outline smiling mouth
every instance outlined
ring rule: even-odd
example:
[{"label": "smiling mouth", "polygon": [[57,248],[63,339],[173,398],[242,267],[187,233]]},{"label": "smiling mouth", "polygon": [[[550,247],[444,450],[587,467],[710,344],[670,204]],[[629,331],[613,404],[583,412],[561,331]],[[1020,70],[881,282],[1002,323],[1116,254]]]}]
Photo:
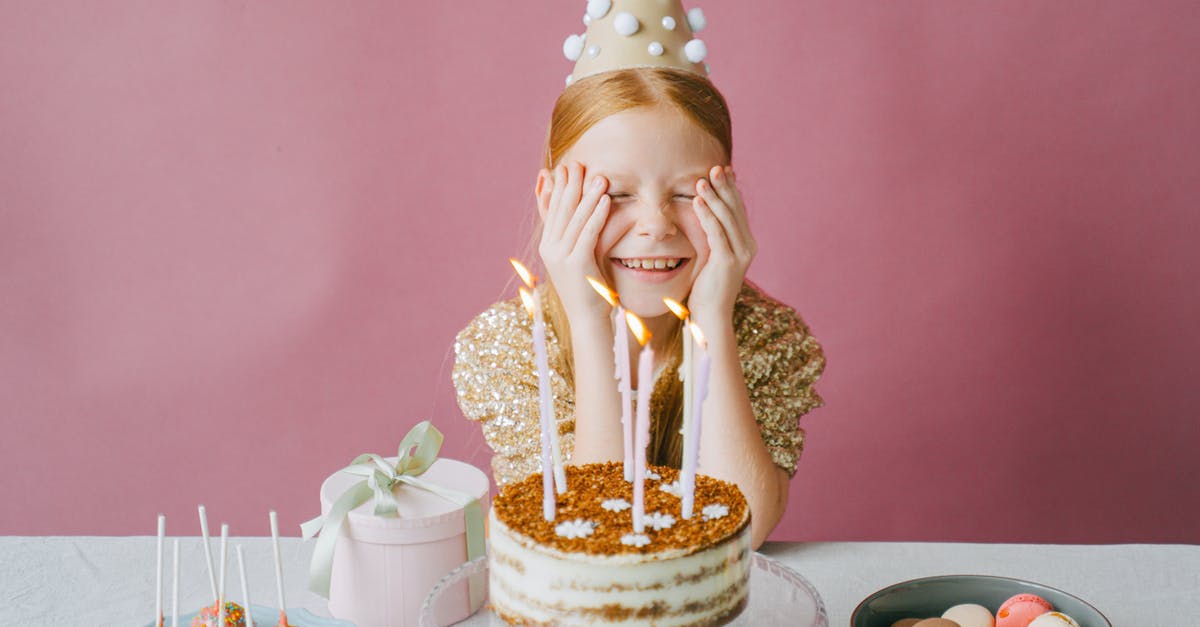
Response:
[{"label": "smiling mouth", "polygon": [[669,258],[661,257],[659,258],[614,258],[613,261],[627,268],[635,270],[655,272],[670,272],[685,264],[689,260],[686,258]]}]

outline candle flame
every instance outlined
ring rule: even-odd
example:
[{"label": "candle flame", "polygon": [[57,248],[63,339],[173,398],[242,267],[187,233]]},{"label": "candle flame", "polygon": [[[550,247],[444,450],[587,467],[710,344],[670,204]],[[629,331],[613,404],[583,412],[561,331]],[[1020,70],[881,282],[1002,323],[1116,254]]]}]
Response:
[{"label": "candle flame", "polygon": [[688,323],[689,329],[698,346],[703,349],[706,349],[707,345],[706,339],[699,326],[694,323]]},{"label": "candle flame", "polygon": [[651,333],[646,328],[640,318],[631,312],[626,311],[626,319],[637,340],[641,346],[645,346],[649,341],[651,337]]},{"label": "candle flame", "polygon": [[534,315],[534,302],[531,293],[522,286],[519,290],[521,299],[528,313],[532,316]]},{"label": "candle flame", "polygon": [[617,293],[609,288],[601,281],[590,276],[585,277],[594,290],[602,296],[611,306],[615,307],[619,305],[619,297]]},{"label": "candle flame", "polygon": [[508,259],[520,277],[527,287],[533,288],[538,278],[530,272],[523,264],[514,258]]},{"label": "candle flame", "polygon": [[672,312],[675,315],[682,320],[686,320],[690,314],[689,310],[682,304],[670,298],[664,297],[663,301]]}]

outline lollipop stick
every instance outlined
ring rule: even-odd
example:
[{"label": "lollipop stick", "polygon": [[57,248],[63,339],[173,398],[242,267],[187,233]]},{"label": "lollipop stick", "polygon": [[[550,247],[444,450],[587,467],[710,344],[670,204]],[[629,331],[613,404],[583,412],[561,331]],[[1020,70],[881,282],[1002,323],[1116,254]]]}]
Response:
[{"label": "lollipop stick", "polygon": [[218,627],[225,627],[226,619],[225,586],[227,543],[229,527],[228,524],[221,524],[220,551],[220,562],[218,584]]},{"label": "lollipop stick", "polygon": [[162,595],[163,579],[163,543],[165,532],[165,515],[159,514],[157,520],[156,564],[156,592],[155,619],[157,627],[163,627],[163,599]]},{"label": "lollipop stick", "polygon": [[200,504],[198,509],[204,549],[210,585],[214,601],[216,601],[218,596],[217,586],[214,571],[214,566],[209,537],[209,532],[205,506]]},{"label": "lollipop stick", "polygon": [[178,599],[179,593],[179,538],[174,538],[173,543],[173,562],[172,585],[172,627],[179,627]]},{"label": "lollipop stick", "polygon": [[247,627],[256,627],[251,613],[251,601],[248,589],[247,579],[244,564],[243,547],[239,544],[236,548],[241,585],[244,602],[245,618]]},{"label": "lollipop stick", "polygon": [[279,533],[278,528],[277,513],[272,510],[269,515],[272,537],[275,570],[277,583],[277,593],[280,610],[280,621],[279,625],[282,627],[288,627],[282,575],[282,566],[279,545]]}]

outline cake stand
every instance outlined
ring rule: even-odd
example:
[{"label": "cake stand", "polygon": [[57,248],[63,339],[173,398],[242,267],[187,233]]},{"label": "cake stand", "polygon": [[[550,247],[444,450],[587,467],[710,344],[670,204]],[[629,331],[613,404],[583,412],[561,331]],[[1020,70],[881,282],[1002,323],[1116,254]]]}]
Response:
[{"label": "cake stand", "polygon": [[[828,627],[828,619],[822,599],[810,582],[790,568],[759,553],[753,553],[750,576],[750,590],[747,608],[730,625],[746,626],[777,625],[791,625],[797,627]],[[419,627],[443,627],[447,625],[474,626],[502,626],[508,624],[488,609],[485,601],[484,607],[459,622],[448,621],[445,617],[463,614],[461,604],[468,581],[474,575],[485,575],[479,579],[486,583],[487,557],[482,556],[457,568],[441,580],[430,592],[421,609]]]}]

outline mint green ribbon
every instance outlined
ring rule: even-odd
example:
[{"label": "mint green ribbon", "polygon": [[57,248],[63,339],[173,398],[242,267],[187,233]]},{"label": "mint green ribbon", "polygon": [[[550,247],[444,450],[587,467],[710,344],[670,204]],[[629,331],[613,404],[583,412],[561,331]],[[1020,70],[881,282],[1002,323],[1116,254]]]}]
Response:
[{"label": "mint green ribbon", "polygon": [[[373,498],[375,516],[398,517],[398,504],[394,491],[399,484],[405,484],[440,496],[462,507],[465,515],[468,561],[484,554],[484,522],[482,508],[477,498],[469,494],[439,486],[417,478],[435,462],[444,438],[443,434],[428,421],[422,421],[410,430],[399,445],[398,460],[393,468],[383,457],[370,453],[359,455],[342,472],[364,477],[363,481],[354,484],[336,500],[327,515],[317,517],[301,525],[302,536],[307,539],[319,534],[310,567],[309,589],[325,598],[329,598],[330,580],[335,544],[348,513]],[[470,587],[472,608],[480,607],[483,591],[482,582],[473,578]]]}]

